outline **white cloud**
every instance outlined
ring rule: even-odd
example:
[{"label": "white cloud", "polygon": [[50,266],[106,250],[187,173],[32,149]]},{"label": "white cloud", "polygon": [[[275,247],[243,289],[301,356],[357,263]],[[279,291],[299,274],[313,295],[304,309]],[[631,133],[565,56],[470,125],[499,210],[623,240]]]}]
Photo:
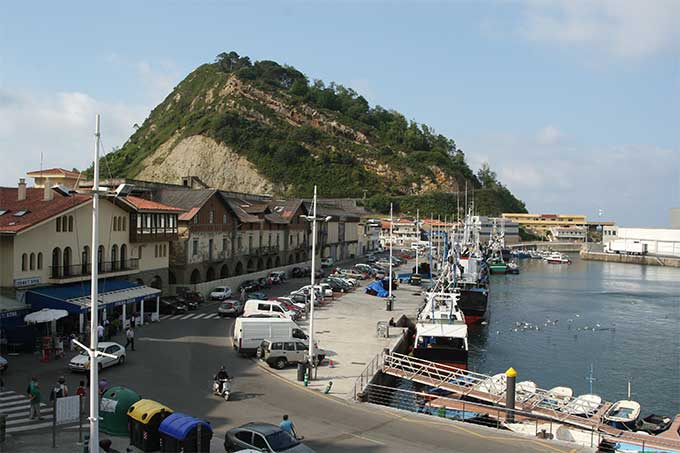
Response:
[{"label": "white cloud", "polygon": [[643,1],[635,0],[555,0],[551,1],[535,0],[525,0],[525,4],[520,32],[525,38],[538,42],[580,47],[619,58],[638,58],[677,48],[680,37],[680,27],[677,27],[677,19],[680,15],[680,0],[666,0]]},{"label": "white cloud", "polygon": [[[120,103],[108,103],[99,101],[87,94],[78,92],[70,92],[42,95],[0,89],[0,147],[3,159],[3,170],[0,174],[0,186],[14,186],[27,171],[39,170],[41,153],[43,153],[43,168],[56,167],[83,169],[90,165],[92,161],[95,114],[99,112],[102,116],[102,141],[107,148],[103,151],[109,152],[113,146],[120,146],[133,132],[132,125],[136,122],[141,123],[149,112],[148,106],[131,106]],[[106,176],[104,167],[101,173]]]},{"label": "white cloud", "polygon": [[537,142],[542,145],[555,145],[561,142],[564,137],[561,131],[557,127],[549,125],[539,131],[536,137]]},{"label": "white cloud", "polygon": [[604,217],[629,226],[667,226],[669,208],[680,205],[680,149],[669,149],[646,144],[595,146],[558,141],[551,143],[538,143],[535,136],[524,137],[507,134],[488,134],[478,140],[464,144],[463,148],[470,151],[471,165],[476,169],[482,161],[488,161],[503,183],[517,196],[525,201],[528,210],[547,213],[559,212],[568,213],[582,213],[596,219],[598,209],[604,209]]}]

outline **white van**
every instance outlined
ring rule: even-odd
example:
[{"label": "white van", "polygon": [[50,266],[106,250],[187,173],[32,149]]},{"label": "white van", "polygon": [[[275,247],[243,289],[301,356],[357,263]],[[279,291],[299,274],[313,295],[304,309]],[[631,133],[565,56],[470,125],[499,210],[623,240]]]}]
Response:
[{"label": "white van", "polygon": [[243,317],[251,317],[255,316],[260,317],[267,317],[280,318],[292,320],[298,314],[292,313],[279,302],[274,300],[261,300],[251,299],[246,302],[243,313]]},{"label": "white van", "polygon": [[293,320],[278,318],[245,318],[241,317],[236,319],[234,326],[234,331],[232,341],[232,346],[241,354],[245,355],[250,354],[254,354],[264,340],[281,341],[307,340],[307,336]]}]

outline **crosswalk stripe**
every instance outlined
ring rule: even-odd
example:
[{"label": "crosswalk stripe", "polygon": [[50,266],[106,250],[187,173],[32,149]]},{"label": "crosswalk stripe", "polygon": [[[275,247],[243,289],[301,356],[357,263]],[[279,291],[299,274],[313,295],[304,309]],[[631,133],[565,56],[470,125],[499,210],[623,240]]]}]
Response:
[{"label": "crosswalk stripe", "polygon": [[13,391],[2,391],[4,392],[0,392],[0,397],[3,396],[12,395],[17,393]]},{"label": "crosswalk stripe", "polygon": [[173,320],[181,318],[181,317],[185,315],[175,315],[173,316],[169,319]]},{"label": "crosswalk stripe", "polygon": [[173,316],[171,315],[164,315],[162,316],[158,319],[163,320],[167,319]]},{"label": "crosswalk stripe", "polygon": [[[23,418],[17,419],[11,419],[6,422],[7,426],[14,425],[19,425],[23,423],[31,422],[35,421],[30,419],[27,415],[29,413],[25,413],[27,414],[24,414]],[[50,420],[52,419],[52,415],[47,414],[52,412],[52,408],[45,410],[41,410],[41,416],[46,420]]]},{"label": "crosswalk stripe", "polygon": [[52,426],[52,421],[44,423],[23,426],[17,427],[11,427],[6,429],[6,433],[20,432],[34,430],[43,428],[47,428]]},{"label": "crosswalk stripe", "polygon": [[204,318],[202,319],[212,319],[218,315],[216,313],[212,313],[208,315]]},{"label": "crosswalk stripe", "polygon": [[26,398],[24,399],[11,402],[5,403],[0,406],[2,408],[6,408],[14,406],[20,406],[24,405],[29,404],[29,400]]},{"label": "crosswalk stripe", "polygon": [[195,314],[191,314],[184,316],[179,319],[183,320],[188,319],[193,317],[194,315]]},{"label": "crosswalk stripe", "polygon": [[202,313],[204,314],[199,314],[194,317],[193,319],[199,319],[207,315],[207,313]]},{"label": "crosswalk stripe", "polygon": [[23,395],[15,394],[11,396],[1,397],[0,395],[0,405],[6,402],[7,402],[18,399],[25,399],[27,398]]}]

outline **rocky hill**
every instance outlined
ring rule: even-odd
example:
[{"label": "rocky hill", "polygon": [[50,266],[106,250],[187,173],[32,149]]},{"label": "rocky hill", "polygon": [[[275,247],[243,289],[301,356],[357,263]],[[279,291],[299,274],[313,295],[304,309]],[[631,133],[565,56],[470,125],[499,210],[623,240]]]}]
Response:
[{"label": "rocky hill", "polygon": [[214,63],[200,66],[185,78],[151,114],[122,147],[107,156],[108,165],[115,176],[177,183],[182,176],[196,175],[209,185],[227,190],[272,193],[285,196],[309,196],[315,183],[323,197],[367,196],[379,208],[384,208],[385,199],[403,200],[461,191],[467,181],[469,188],[477,191],[479,200],[490,199],[488,209],[480,205],[481,212],[494,213],[501,210],[524,211],[524,205],[495,180],[486,183],[472,172],[454,141],[436,133],[425,125],[407,121],[400,113],[369,105],[358,93],[334,83],[310,82],[305,75],[293,68],[270,61],[253,62],[231,51],[219,55]]}]

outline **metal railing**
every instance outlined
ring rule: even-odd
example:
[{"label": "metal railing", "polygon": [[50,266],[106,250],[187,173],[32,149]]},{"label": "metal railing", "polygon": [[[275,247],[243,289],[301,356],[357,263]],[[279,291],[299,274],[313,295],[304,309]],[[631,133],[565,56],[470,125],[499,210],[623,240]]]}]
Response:
[{"label": "metal railing", "polygon": [[[91,275],[91,263],[84,263],[62,266],[50,266],[50,279],[56,280]],[[103,274],[130,271],[136,271],[139,267],[139,259],[133,259],[121,260],[100,262],[98,266],[98,273]]]},{"label": "metal railing", "polygon": [[385,355],[384,351],[377,354],[368,364],[356,379],[350,392],[353,400],[358,401],[362,400],[364,391],[379,371],[381,371],[383,366]]}]

